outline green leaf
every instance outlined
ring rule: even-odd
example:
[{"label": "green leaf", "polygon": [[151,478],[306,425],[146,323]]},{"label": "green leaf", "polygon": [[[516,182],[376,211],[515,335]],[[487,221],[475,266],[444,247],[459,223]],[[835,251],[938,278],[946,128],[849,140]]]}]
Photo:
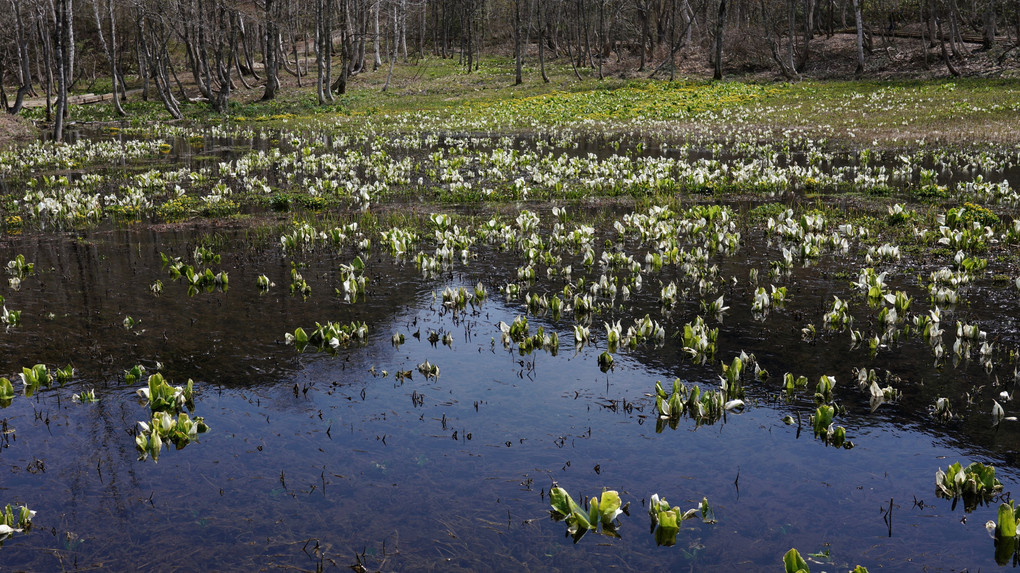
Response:
[{"label": "green leaf", "polygon": [[605,351],[598,356],[598,363],[599,367],[602,372],[606,372],[612,367],[614,360],[612,355],[609,352]]},{"label": "green leaf", "polygon": [[682,414],[683,408],[683,403],[681,398],[680,393],[674,393],[669,399],[668,404],[670,408],[670,416],[674,418],[678,418]]},{"label": "green leaf", "polygon": [[955,462],[949,466],[946,473],[949,482],[952,483],[955,481],[955,477],[962,471],[962,467],[959,462]]},{"label": "green leaf", "polygon": [[664,511],[658,512],[658,523],[654,532],[657,545],[662,546],[671,546],[675,545],[679,527],[677,517],[677,511],[673,510]]},{"label": "green leaf", "polygon": [[595,529],[588,517],[581,509],[582,508],[574,506],[577,508],[572,513],[573,524],[580,530],[590,530]]},{"label": "green leaf", "polygon": [[832,444],[837,447],[841,447],[845,442],[845,428],[841,426],[837,426],[834,430],[831,440]]},{"label": "green leaf", "polygon": [[144,368],[139,365],[136,365],[129,370],[125,372],[125,377],[126,383],[134,383],[141,379],[144,373]]},{"label": "green leaf", "polygon": [[301,327],[298,327],[294,332],[294,338],[297,343],[306,343],[309,341],[309,337]]},{"label": "green leaf", "polygon": [[1017,525],[1013,503],[1012,501],[1008,504],[1004,503],[1000,504],[998,511],[998,518],[996,530],[996,536],[1000,538],[1006,538],[1015,537],[1017,533]]},{"label": "green leaf", "polygon": [[64,369],[57,369],[56,374],[57,380],[62,384],[73,379],[74,369],[69,363]]},{"label": "green leaf", "polygon": [[34,374],[37,380],[41,383],[49,386],[51,379],[49,372],[45,364],[36,364],[33,368]]},{"label": "green leaf", "polygon": [[806,573],[809,573],[810,571],[806,562],[795,548],[791,548],[784,556],[783,560],[786,573],[798,573],[802,571]]},{"label": "green leaf", "polygon": [[716,521],[714,514],[714,511],[711,507],[708,502],[707,497],[703,497],[703,499],[699,507],[701,513],[702,521],[705,523],[715,523]]},{"label": "green leaf", "polygon": [[553,509],[565,517],[571,515],[572,511],[571,506],[576,505],[565,490],[559,487],[555,487],[550,490],[550,503]]},{"label": "green leaf", "polygon": [[834,408],[835,407],[823,404],[817,408],[815,414],[812,418],[812,425],[815,435],[816,436],[827,435],[829,426],[831,425],[834,415]]},{"label": "green leaf", "polygon": [[601,520],[601,513],[599,509],[599,500],[597,497],[593,497],[590,502],[589,512],[588,517],[589,524],[594,525],[594,527],[589,527],[594,529]]},{"label": "green leaf", "polygon": [[12,400],[14,396],[14,391],[13,386],[9,379],[5,378],[0,378],[0,400]]},{"label": "green leaf", "polygon": [[676,509],[669,509],[662,511],[658,511],[657,516],[658,526],[665,528],[670,528],[675,530],[679,528],[679,522],[680,518]]},{"label": "green leaf", "polygon": [[599,505],[603,527],[611,526],[614,519],[622,512],[621,508],[622,502],[617,491],[613,490],[609,490],[603,492]]}]

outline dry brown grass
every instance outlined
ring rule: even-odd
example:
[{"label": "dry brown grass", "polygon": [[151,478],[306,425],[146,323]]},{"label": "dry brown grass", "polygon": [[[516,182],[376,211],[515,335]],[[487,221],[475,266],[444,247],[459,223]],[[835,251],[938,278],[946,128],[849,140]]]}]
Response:
[{"label": "dry brown grass", "polygon": [[0,112],[0,146],[3,146],[11,142],[24,140],[32,138],[36,136],[36,131],[33,125],[28,121],[16,116],[13,116],[7,113]]}]

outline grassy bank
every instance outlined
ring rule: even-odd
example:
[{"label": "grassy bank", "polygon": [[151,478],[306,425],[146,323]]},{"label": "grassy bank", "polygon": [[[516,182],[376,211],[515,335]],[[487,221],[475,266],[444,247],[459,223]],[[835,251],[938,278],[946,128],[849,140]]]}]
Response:
[{"label": "grassy bank", "polygon": [[[396,67],[385,92],[386,69],[353,76],[347,93],[328,105],[318,105],[308,78],[300,88],[292,77],[283,78],[291,84],[274,101],[260,102],[261,88],[234,91],[229,120],[278,127],[306,124],[360,122],[367,116],[380,125],[401,125],[410,117],[425,117],[453,128],[525,129],[540,126],[574,126],[585,123],[595,130],[631,129],[635,123],[669,122],[659,129],[679,133],[694,130],[704,133],[738,130],[773,134],[790,130],[809,137],[890,146],[932,143],[967,145],[1020,144],[1020,80],[970,78],[953,80],[807,81],[793,84],[729,81],[724,83],[598,78],[583,72],[580,81],[569,66],[547,65],[550,82],[543,82],[538,69],[526,69],[524,84],[513,86],[512,61],[506,58],[487,58],[469,74],[453,60],[430,58]],[[125,105],[131,125],[167,121],[169,117],[155,98],[147,102],[134,95]],[[118,121],[110,104],[103,103],[72,108],[73,121]],[[184,103],[182,108],[189,122],[219,121],[204,103]],[[26,116],[41,121],[43,109],[26,110]]]}]

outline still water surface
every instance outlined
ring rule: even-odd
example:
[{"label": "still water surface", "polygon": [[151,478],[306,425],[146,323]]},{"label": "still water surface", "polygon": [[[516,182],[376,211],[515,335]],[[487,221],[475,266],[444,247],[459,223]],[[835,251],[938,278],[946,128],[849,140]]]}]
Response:
[{"label": "still water surface", "polygon": [[[0,413],[7,432],[0,446],[0,499],[39,511],[32,529],[5,541],[0,557],[4,570],[106,569],[131,570],[345,569],[360,562],[369,570],[778,570],[788,548],[822,555],[813,570],[846,570],[857,564],[900,571],[994,570],[994,548],[983,524],[996,516],[994,505],[968,513],[935,495],[934,473],[956,461],[993,463],[1008,493],[1017,482],[1016,430],[1006,424],[993,432],[987,412],[996,376],[1012,376],[1005,366],[988,376],[977,363],[933,365],[928,345],[910,336],[873,358],[864,350],[850,350],[846,333],[803,343],[800,328],[818,322],[834,294],[865,307],[838,273],[840,260],[793,270],[790,303],[763,321],[751,317],[747,268],[769,268],[764,246],[719,261],[723,277],[739,280],[721,291],[731,307],[720,326],[719,353],[708,365],[693,365],[672,335],[699,313],[697,295],[681,301],[669,315],[659,312],[657,281],[592,321],[595,346],[573,350],[572,318],[529,317],[532,333],[540,325],[560,333],[559,353],[504,350],[497,325],[526,312],[520,300],[506,301],[497,289],[516,277],[517,257],[481,247],[476,260],[429,279],[383,252],[366,256],[367,300],[345,305],[332,292],[339,284],[337,267],[356,253],[319,251],[285,258],[273,238],[262,240],[243,227],[217,229],[215,249],[230,277],[230,289],[190,296],[161,269],[159,252],[187,259],[206,229],[160,227],[7,237],[0,247],[0,258],[23,254],[37,266],[18,291],[3,286],[7,307],[23,310],[22,325],[0,333],[0,375],[14,377],[24,365],[76,366],[75,380],[16,400]],[[149,411],[122,374],[137,363],[155,372],[158,363],[172,384],[196,383],[196,411],[212,429],[181,451],[164,451],[158,462],[137,460],[133,432]],[[676,429],[655,430],[654,382],[718,386],[718,361],[729,361],[743,349],[772,374],[765,382],[747,380],[747,409],[700,428],[684,417]],[[616,540],[591,533],[575,544],[549,515],[548,491],[555,482],[578,499],[615,488],[630,505]],[[601,372],[595,357],[605,349],[602,320],[622,319],[625,327],[648,312],[666,327],[666,345],[618,351],[613,371]],[[852,450],[828,448],[811,436],[812,388],[821,374],[834,375]],[[283,334],[324,321],[367,321],[368,343],[327,353],[296,353]],[[686,509],[707,496],[718,523],[685,522],[675,547],[656,547],[645,505],[653,492]],[[903,399],[871,413],[866,394],[851,384],[854,365],[891,371],[902,378]],[[1016,343],[1015,292],[993,308],[974,295],[974,309],[1005,343]],[[480,281],[490,293],[485,303],[457,312],[443,308],[438,293],[448,286],[472,288]],[[949,395],[966,421],[940,424],[924,413],[936,395]],[[301,261],[313,294],[306,300],[288,294],[291,260]],[[783,372],[807,375],[811,389],[787,398],[779,392]],[[547,279],[530,287],[533,292],[558,293],[563,279]],[[74,404],[71,395],[94,386],[99,403]],[[416,369],[426,359],[442,369],[438,380],[427,379]],[[264,272],[277,286],[260,295],[254,279]],[[451,345],[428,342],[429,331],[452,335]],[[979,387],[974,407],[964,406],[963,391]],[[782,423],[786,414],[802,417],[804,429]],[[166,285],[160,297],[148,290],[158,278]],[[394,333],[406,335],[403,346],[390,343]],[[138,323],[130,331],[121,324],[128,315]]]}]

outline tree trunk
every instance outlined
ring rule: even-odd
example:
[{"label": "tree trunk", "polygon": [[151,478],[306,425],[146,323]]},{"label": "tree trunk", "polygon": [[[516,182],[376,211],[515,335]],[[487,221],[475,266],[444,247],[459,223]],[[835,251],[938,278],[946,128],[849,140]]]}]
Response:
[{"label": "tree trunk", "polygon": [[[675,29],[671,30],[671,41],[670,53],[653,71],[648,77],[654,77],[665,68],[669,66],[670,72],[670,80],[672,81],[676,68],[674,60],[676,55],[683,47],[687,45],[690,37],[690,28],[695,20],[685,12],[683,7],[681,7],[682,20],[684,28],[677,35]],[[686,2],[681,6],[687,6]]]},{"label": "tree trunk", "polygon": [[474,34],[474,8],[475,10],[474,0],[468,0],[467,4],[467,8],[465,16],[465,25],[467,32],[466,36],[467,68],[468,73],[471,73],[474,63],[474,45],[476,41]]},{"label": "tree trunk", "polygon": [[64,120],[68,105],[68,64],[69,52],[67,48],[68,38],[68,23],[69,11],[67,7],[71,0],[56,0],[53,6],[53,15],[54,53],[57,72],[57,82],[56,105],[54,116],[53,136],[55,141],[59,142],[63,141]]},{"label": "tree trunk", "polygon": [[323,81],[325,73],[325,56],[323,52],[324,37],[324,0],[315,0],[315,49],[316,55],[315,60],[317,73],[316,76],[316,95],[318,104],[322,105],[326,102],[325,92],[328,88],[323,86]]},{"label": "tree trunk", "polygon": [[513,28],[515,59],[515,80],[514,85],[522,85],[522,49],[521,26],[521,21],[520,6],[521,0],[514,0],[514,30]]},{"label": "tree trunk", "polygon": [[937,25],[937,29],[940,45],[940,50],[944,61],[950,74],[955,77],[961,75],[952,63],[950,56],[947,49],[941,21],[939,21]]},{"label": "tree trunk", "polygon": [[[22,108],[24,99],[31,89],[31,76],[28,45],[20,8],[15,2],[15,0],[10,0],[12,10],[15,15],[15,28],[17,43],[17,51],[20,64],[20,84],[17,91],[14,104],[6,109],[9,114],[18,114]],[[0,75],[0,83],[2,83],[2,75]]]},{"label": "tree trunk", "polygon": [[335,7],[334,0],[325,0],[324,9],[325,13],[324,23],[323,46],[325,61],[325,72],[323,84],[325,89],[326,100],[331,103],[335,101],[331,87],[332,85],[332,59],[333,45],[332,41],[333,31],[333,19],[335,11]]},{"label": "tree trunk", "polygon": [[47,25],[44,29],[44,23],[47,19],[42,12],[42,8],[38,7],[36,15],[36,26],[39,43],[42,47],[42,59],[45,65],[46,77],[45,85],[46,103],[46,122],[51,121],[53,112],[52,107],[53,76],[52,53],[52,42],[53,38]]},{"label": "tree trunk", "polygon": [[376,0],[373,5],[374,19],[374,48],[373,71],[377,70],[382,64],[380,45],[380,23],[379,18],[380,4],[381,0]]},{"label": "tree trunk", "polygon": [[863,74],[865,65],[864,56],[864,33],[862,15],[861,11],[860,0],[853,0],[854,13],[855,17],[857,37],[856,39],[857,55],[857,66],[854,74],[859,76]]},{"label": "tree trunk", "polygon": [[688,0],[684,0],[680,6],[681,19],[684,25],[683,40],[685,45],[689,45],[692,41],[694,17],[695,13]]},{"label": "tree trunk", "polygon": [[142,28],[142,22],[141,9],[138,10],[136,26],[137,30],[136,39],[136,49],[138,72],[139,78],[142,83],[142,97],[143,101],[148,101],[149,97],[149,82],[150,76],[149,71],[151,67],[147,57],[146,49],[144,45],[144,38]]},{"label": "tree trunk", "polygon": [[251,35],[247,33],[244,27],[244,20],[242,15],[238,15],[238,21],[242,53],[244,57],[244,66],[247,73],[251,74],[254,80],[259,81],[261,80],[255,70],[254,59]]},{"label": "tree trunk", "polygon": [[650,31],[650,10],[646,0],[641,0],[637,6],[639,16],[641,20],[641,34],[639,43],[640,55],[640,61],[638,71],[643,72],[646,68],[646,59],[650,54],[647,48]]},{"label": "tree trunk", "polygon": [[[366,39],[368,32],[369,15],[366,10],[366,6],[362,3],[358,12],[359,16],[357,19],[360,27],[356,34],[352,28],[350,31],[349,45],[353,46],[351,59],[348,66],[348,76],[354,74],[360,73],[365,70],[366,52]],[[349,29],[353,24],[354,20],[350,15],[350,0],[344,0],[345,8],[345,18],[347,19]],[[344,81],[346,85],[347,77],[343,77]],[[353,38],[357,38],[356,42]]]},{"label": "tree trunk", "polygon": [[231,76],[234,65],[234,58],[237,35],[236,19],[238,15],[235,11],[228,9],[225,2],[220,0],[215,7],[216,15],[216,24],[215,37],[210,39],[214,42],[214,65],[217,82],[219,86],[210,102],[213,108],[217,113],[224,114],[229,111],[228,102],[232,83]]},{"label": "tree trunk", "polygon": [[417,49],[419,58],[424,58],[424,48],[426,28],[426,15],[428,8],[428,0],[422,0],[422,5],[420,13],[421,16],[419,25],[418,44]]},{"label": "tree trunk", "polygon": [[950,23],[951,43],[953,46],[953,52],[954,56],[961,53],[966,54],[967,50],[964,44],[958,23],[960,19],[958,7],[955,0],[949,0],[950,12]]},{"label": "tree trunk", "polygon": [[723,41],[724,37],[723,34],[726,11],[726,0],[720,0],[716,25],[715,30],[714,61],[714,80],[718,81],[723,79],[722,62]]},{"label": "tree trunk", "polygon": [[349,0],[342,0],[342,8],[340,12],[343,16],[341,24],[341,64],[339,75],[336,81],[331,87],[331,91],[341,95],[346,93],[347,83],[348,77],[352,68],[352,60],[355,55],[356,48],[353,41],[353,37],[351,29],[351,20],[349,6]]},{"label": "tree trunk", "polygon": [[280,86],[278,73],[277,48],[280,36],[278,18],[278,0],[265,0],[264,43],[264,50],[263,59],[266,78],[265,90],[261,99],[263,101],[273,100]]},{"label": "tree trunk", "polygon": [[115,52],[114,53],[116,39],[115,32],[115,22],[112,4],[112,0],[107,0],[108,11],[111,21],[111,42],[113,46],[107,44],[103,31],[102,19],[100,15],[98,4],[98,0],[92,0],[93,11],[97,27],[97,35],[101,46],[107,57],[111,72],[113,104],[116,112],[119,116],[125,116],[126,114],[121,105],[118,90],[118,77]]},{"label": "tree trunk", "polygon": [[926,36],[927,24],[925,16],[925,0],[920,0],[919,3],[920,33],[920,37],[923,56],[923,66],[925,70],[929,69],[929,45]]},{"label": "tree trunk", "polygon": [[571,41],[566,41],[566,47],[568,58],[571,64],[573,72],[578,80],[582,80],[582,79],[577,68],[573,54],[571,52]]},{"label": "tree trunk", "polygon": [[[241,65],[244,58],[243,50],[244,51],[243,39],[240,40],[240,47],[236,43],[231,57],[233,57],[235,68],[238,72],[238,77],[245,89],[250,90],[254,88],[254,86],[248,83],[245,77],[245,69],[251,71],[252,67],[245,65]],[[241,17],[238,17],[238,21],[239,25],[243,21]],[[242,53],[241,54],[237,54],[239,48]]]},{"label": "tree trunk", "polygon": [[[381,91],[386,92],[390,84],[397,54],[397,45],[396,30],[393,28],[393,38],[389,64],[389,68],[386,80],[384,85]],[[396,18],[396,8],[394,7],[392,14],[394,21]]]},{"label": "tree trunk", "polygon": [[541,74],[544,83],[549,83],[550,81],[547,75],[545,67],[545,57],[544,52],[545,44],[545,40],[544,36],[545,32],[545,25],[543,19],[544,7],[540,1],[537,5],[538,17],[538,27],[539,37],[538,41],[539,45],[539,59]]},{"label": "tree trunk", "polygon": [[[74,75],[76,52],[74,33],[74,4],[72,0],[66,0],[65,7],[65,43],[64,47],[65,51],[65,79],[68,88],[64,91],[69,91],[75,80]],[[69,109],[65,107],[65,113],[69,113]]]},{"label": "tree trunk", "polygon": [[983,48],[986,50],[992,50],[995,46],[995,38],[997,25],[996,14],[996,8],[994,0],[985,0],[985,7],[982,18],[983,24]]},{"label": "tree trunk", "polygon": [[814,0],[804,0],[805,15],[804,22],[804,35],[803,50],[797,64],[797,69],[803,70],[806,66],[810,55],[810,42],[814,34],[814,14],[816,4]]},{"label": "tree trunk", "polygon": [[157,21],[161,31],[157,39],[153,24],[147,26],[141,8],[138,8],[137,25],[139,48],[139,59],[145,61],[149,67],[139,70],[139,74],[146,78],[146,85],[151,75],[158,96],[166,109],[174,119],[182,119],[182,115],[177,102],[173,96],[171,91],[169,75],[167,68],[169,64],[166,46],[166,35],[161,22]]},{"label": "tree trunk", "polygon": [[442,33],[441,36],[440,48],[441,57],[445,59],[452,56],[449,52],[449,21],[452,17],[451,13],[450,15],[449,2],[442,2],[442,9],[440,17],[441,21],[440,29]]},{"label": "tree trunk", "polygon": [[400,5],[399,28],[400,32],[399,37],[399,43],[402,56],[405,63],[408,61],[408,53],[406,40],[407,22],[407,0],[400,0]]},{"label": "tree trunk", "polygon": [[605,4],[605,0],[598,0],[598,34],[597,38],[598,56],[598,76],[600,80],[604,79],[603,70],[603,64],[605,59],[608,55],[608,51],[605,47],[605,36],[606,38],[604,8]]},{"label": "tree trunk", "polygon": [[795,0],[788,0],[788,28],[787,30],[788,38],[786,60],[786,64],[795,76],[796,75],[795,56],[795,27],[796,19]]},{"label": "tree trunk", "polygon": [[772,31],[772,24],[767,17],[767,13],[765,0],[760,0],[760,4],[763,16],[763,22],[766,40],[770,50],[772,58],[779,68],[785,79],[792,80],[797,80],[797,75],[796,70],[790,67],[786,59],[781,55],[779,45],[777,40],[773,38]]}]

